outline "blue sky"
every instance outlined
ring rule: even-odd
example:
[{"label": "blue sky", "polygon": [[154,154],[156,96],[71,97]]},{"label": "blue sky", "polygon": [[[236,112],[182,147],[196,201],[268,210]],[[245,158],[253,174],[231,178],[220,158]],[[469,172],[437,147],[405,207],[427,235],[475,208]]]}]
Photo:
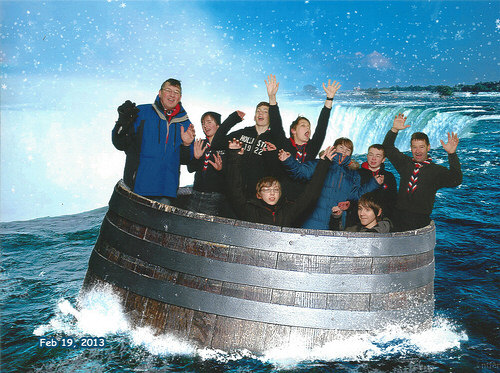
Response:
[{"label": "blue sky", "polygon": [[343,82],[346,89],[359,85],[364,88],[379,86],[471,83],[499,79],[500,1],[399,1],[395,2],[375,1],[164,1],[103,1],[88,1],[2,2],[2,69],[4,79],[11,74],[40,74],[55,79],[67,73],[105,79],[127,79],[131,81],[159,80],[169,73],[204,86],[215,87],[232,93],[234,85],[260,79],[273,70],[300,90],[304,85],[321,82],[327,77],[334,76]]},{"label": "blue sky", "polygon": [[[1,217],[2,221],[81,212],[106,205],[115,182],[122,176],[124,155],[112,147],[110,135],[116,116],[116,108],[127,99],[140,103],[153,102],[161,82],[170,77],[181,79],[183,86],[183,102],[196,127],[202,112],[215,109],[225,116],[237,108],[249,113],[242,125],[250,125],[255,103],[266,99],[264,80],[269,73],[277,74],[280,84],[280,93],[301,92],[306,84],[321,89],[321,83],[330,78],[341,82],[343,91],[356,87],[472,83],[499,79],[500,1],[418,1],[414,2],[354,1],[130,1],[101,0],[97,1],[1,1],[0,5]],[[293,105],[281,111],[291,118],[298,113],[317,116],[315,105]]]}]

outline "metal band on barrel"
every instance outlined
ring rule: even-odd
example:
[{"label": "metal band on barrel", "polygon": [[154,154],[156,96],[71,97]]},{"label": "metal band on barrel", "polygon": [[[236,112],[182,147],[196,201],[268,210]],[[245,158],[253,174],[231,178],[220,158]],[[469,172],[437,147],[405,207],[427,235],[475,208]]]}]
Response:
[{"label": "metal band on barrel", "polygon": [[408,310],[394,310],[372,311],[368,312],[318,309],[298,307],[259,302],[211,293],[155,279],[132,272],[106,259],[94,250],[89,261],[89,271],[108,282],[142,296],[169,304],[206,313],[252,321],[299,327],[327,329],[356,330],[370,330],[382,328],[388,324],[408,323],[409,319],[416,324],[422,323],[431,319],[433,315],[433,302],[428,302]]},{"label": "metal band on barrel", "polygon": [[130,199],[115,190],[109,203],[110,209],[119,215],[136,223],[158,230],[203,241],[263,250],[297,254],[356,257],[379,257],[412,255],[428,252],[434,249],[435,243],[435,229],[424,230],[424,233],[403,235],[399,234],[387,236],[378,234],[362,237],[347,233],[341,236],[321,235],[321,231],[312,231],[318,235],[310,234],[292,233],[290,228],[282,228],[287,231],[269,231],[262,229],[213,222],[198,218],[184,216],[176,213],[159,210]]},{"label": "metal band on barrel", "polygon": [[227,282],[285,290],[322,293],[383,293],[403,291],[417,288],[428,284],[434,280],[434,261],[420,268],[411,271],[386,274],[337,274],[290,271],[226,262],[169,249],[160,245],[140,239],[116,227],[105,218],[101,231],[102,238],[114,248],[130,256],[167,269],[200,277]]}]

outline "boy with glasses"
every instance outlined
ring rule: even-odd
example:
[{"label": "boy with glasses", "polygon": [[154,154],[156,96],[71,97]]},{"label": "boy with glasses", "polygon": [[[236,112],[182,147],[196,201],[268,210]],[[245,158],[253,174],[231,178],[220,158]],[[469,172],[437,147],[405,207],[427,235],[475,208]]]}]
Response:
[{"label": "boy with glasses", "polygon": [[265,224],[290,227],[293,221],[304,211],[316,201],[321,191],[325,177],[329,168],[333,154],[333,150],[329,148],[325,151],[322,159],[318,161],[318,165],[311,180],[307,185],[302,194],[293,202],[288,201],[284,198],[280,183],[276,177],[265,177],[260,179],[256,185],[256,192],[255,197],[247,199],[243,188],[242,169],[241,163],[244,150],[240,141],[234,139],[229,142],[228,167],[228,175],[227,180],[229,184],[228,191],[228,197],[239,219]]}]

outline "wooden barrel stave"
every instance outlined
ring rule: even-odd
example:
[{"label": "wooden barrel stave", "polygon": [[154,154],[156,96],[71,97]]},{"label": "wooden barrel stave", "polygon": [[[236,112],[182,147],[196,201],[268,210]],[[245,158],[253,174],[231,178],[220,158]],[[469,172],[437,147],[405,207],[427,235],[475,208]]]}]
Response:
[{"label": "wooden barrel stave", "polygon": [[[378,241],[368,249],[356,243],[357,237],[336,232],[327,232],[323,237],[316,232],[310,248],[301,251],[296,239],[309,230],[270,227],[275,232],[281,230],[291,235],[286,252],[273,251],[279,245],[273,241],[269,247],[257,248],[256,239],[247,247],[233,245],[242,237],[228,245],[226,226],[251,229],[253,235],[258,231],[255,224],[193,213],[162,205],[137,196],[118,183],[92,255],[120,272],[120,268],[138,276],[140,280],[146,279],[167,285],[172,289],[190,292],[196,297],[214,295],[206,297],[213,306],[208,313],[204,304],[186,307],[175,303],[176,299],[163,300],[164,295],[150,297],[144,295],[150,285],[125,284],[110,278],[105,271],[100,273],[92,258],[85,282],[87,287],[96,282],[111,283],[118,291],[133,322],[139,325],[149,325],[159,332],[168,331],[199,345],[228,350],[243,348],[260,351],[302,339],[307,347],[321,345],[336,338],[368,330],[378,325],[364,315],[378,313],[386,318],[395,314],[428,326],[433,315],[433,228],[424,248],[418,247],[418,236],[411,247],[395,251],[402,240],[388,246],[394,252],[403,251],[404,255],[389,255],[377,247],[381,237],[375,236]],[[221,226],[212,229],[209,235],[191,231],[188,237],[179,235],[172,220],[179,215],[186,219],[202,219]],[[263,287],[234,272],[249,267],[274,280],[292,278],[286,285],[280,284],[270,288],[271,280]],[[313,250],[319,240],[342,239],[361,256],[348,257],[345,250],[330,249],[330,256],[324,249]],[[235,307],[253,307],[269,314],[267,322],[257,319],[254,311],[240,314],[240,318],[231,316],[224,307],[216,307],[217,302],[234,303]],[[319,285],[320,290],[311,288],[311,279],[348,279],[363,292],[335,291],[340,286],[324,283]],[[293,317],[281,325],[279,319],[271,317],[273,312],[286,312],[290,310],[304,319],[305,311],[314,313],[313,320],[306,320],[306,326],[297,324]],[[359,324],[364,326],[344,330],[323,326],[328,323],[325,312],[335,317],[354,318],[348,327]],[[426,283],[409,282],[400,289],[393,286],[394,280],[411,271],[427,277]],[[353,283],[373,275],[390,280],[383,290]],[[151,227],[141,225],[148,208],[166,215],[172,215]],[[160,266],[154,256],[161,252],[169,252],[171,262],[163,261]],[[209,272],[210,267],[224,268],[230,268],[229,274]],[[139,249],[131,250],[134,239],[148,244]],[[199,239],[216,236],[218,231],[219,240],[214,242]],[[191,260],[199,264],[194,270],[186,264]],[[123,200],[135,203],[123,207]],[[139,204],[146,212],[132,206]],[[206,276],[196,273],[199,267]],[[388,235],[397,238],[398,234]]]}]

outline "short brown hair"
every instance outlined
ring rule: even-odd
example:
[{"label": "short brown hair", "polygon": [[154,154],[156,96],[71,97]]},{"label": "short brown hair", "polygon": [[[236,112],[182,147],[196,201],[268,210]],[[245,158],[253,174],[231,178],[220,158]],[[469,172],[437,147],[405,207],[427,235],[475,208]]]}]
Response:
[{"label": "short brown hair", "polygon": [[258,104],[257,103],[256,109],[256,111],[259,107],[264,106],[268,107],[269,109],[270,105],[268,102],[263,101],[261,102]]},{"label": "short brown hair", "polygon": [[290,129],[290,137],[292,137],[292,130],[296,128],[298,124],[299,121],[303,119],[304,120],[306,120],[309,124],[311,127],[311,124],[309,120],[305,117],[299,115],[291,124]]},{"label": "short brown hair", "polygon": [[343,137],[336,139],[333,146],[335,147],[339,145],[343,145],[350,149],[351,149],[351,154],[353,151],[353,143],[350,139]]},{"label": "short brown hair", "polygon": [[259,193],[260,193],[261,189],[265,187],[269,187],[273,185],[273,184],[277,184],[281,192],[281,185],[278,179],[274,177],[270,176],[266,176],[268,177],[261,178],[258,182],[256,186],[256,192]]},{"label": "short brown hair", "polygon": [[363,194],[359,200],[358,201],[358,206],[363,206],[365,207],[373,210],[377,221],[380,221],[382,217],[382,213],[380,212],[383,212],[382,206],[379,200],[376,196],[376,194],[372,192],[368,192],[368,193]]},{"label": "short brown hair", "polygon": [[368,151],[369,153],[370,149],[375,148],[373,149],[381,150],[383,153],[384,159],[385,157],[385,149],[383,145],[379,144],[371,144],[373,145],[369,146]]},{"label": "short brown hair", "polygon": [[181,81],[173,78],[169,78],[161,85],[161,89],[164,89],[165,85],[168,84],[169,84],[175,87],[179,88],[181,94],[182,94]]},{"label": "short brown hair", "polygon": [[416,132],[412,134],[411,138],[411,142],[414,140],[421,140],[425,141],[425,142],[427,146],[430,145],[430,142],[428,137],[425,133],[421,132]]}]

